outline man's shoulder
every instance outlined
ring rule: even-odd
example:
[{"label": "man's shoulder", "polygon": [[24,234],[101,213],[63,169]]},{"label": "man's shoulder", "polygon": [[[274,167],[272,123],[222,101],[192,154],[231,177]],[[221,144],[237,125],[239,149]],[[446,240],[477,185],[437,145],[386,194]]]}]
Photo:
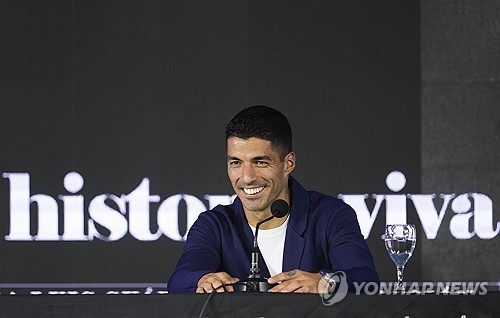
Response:
[{"label": "man's shoulder", "polygon": [[336,232],[335,228],[342,231],[350,227],[354,224],[358,224],[356,212],[346,203],[341,199],[322,193],[315,191],[308,191],[309,201],[309,221],[310,226],[315,227],[319,231],[331,231]]},{"label": "man's shoulder", "polygon": [[197,221],[203,223],[208,222],[225,223],[230,222],[234,222],[236,214],[234,203],[227,205],[218,205],[211,209],[201,213],[199,216]]},{"label": "man's shoulder", "polygon": [[309,206],[309,210],[335,210],[341,208],[349,208],[349,206],[343,201],[331,195],[323,193],[318,191],[312,190],[306,190],[296,179],[292,179],[294,197],[296,198],[297,202],[304,203],[307,201]]},{"label": "man's shoulder", "polygon": [[314,218],[327,219],[337,222],[345,221],[350,222],[357,219],[356,213],[353,208],[342,200],[333,196],[319,192],[315,191],[307,191],[309,200],[309,211],[310,217]]},{"label": "man's shoulder", "polygon": [[307,193],[310,204],[313,207],[323,208],[336,209],[341,208],[345,208],[349,207],[344,201],[340,199],[327,194],[316,191],[309,190]]}]

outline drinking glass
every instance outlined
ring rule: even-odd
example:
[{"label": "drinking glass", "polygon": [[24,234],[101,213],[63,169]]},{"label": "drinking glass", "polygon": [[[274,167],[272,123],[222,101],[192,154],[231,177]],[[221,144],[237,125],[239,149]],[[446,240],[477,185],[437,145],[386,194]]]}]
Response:
[{"label": "drinking glass", "polygon": [[385,233],[382,237],[384,239],[386,248],[397,269],[397,276],[398,280],[394,292],[397,293],[402,293],[405,289],[403,282],[403,274],[405,265],[413,253],[416,243],[416,229],[414,224],[392,224],[386,226]]}]

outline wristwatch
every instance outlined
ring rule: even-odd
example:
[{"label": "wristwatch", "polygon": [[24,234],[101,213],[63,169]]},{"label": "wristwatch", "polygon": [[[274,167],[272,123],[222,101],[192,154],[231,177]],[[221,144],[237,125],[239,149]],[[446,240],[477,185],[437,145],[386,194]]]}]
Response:
[{"label": "wristwatch", "polygon": [[332,274],[323,270],[321,270],[320,273],[322,275],[322,279],[324,279],[328,285],[328,292],[331,293],[334,289],[336,285],[336,282]]}]

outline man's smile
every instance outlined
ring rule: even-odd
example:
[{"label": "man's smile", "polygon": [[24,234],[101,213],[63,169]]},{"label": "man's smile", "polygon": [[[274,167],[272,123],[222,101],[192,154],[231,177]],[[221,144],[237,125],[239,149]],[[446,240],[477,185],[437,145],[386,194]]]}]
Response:
[{"label": "man's smile", "polygon": [[245,194],[250,195],[254,195],[260,193],[264,188],[262,185],[261,187],[247,188],[242,188]]}]

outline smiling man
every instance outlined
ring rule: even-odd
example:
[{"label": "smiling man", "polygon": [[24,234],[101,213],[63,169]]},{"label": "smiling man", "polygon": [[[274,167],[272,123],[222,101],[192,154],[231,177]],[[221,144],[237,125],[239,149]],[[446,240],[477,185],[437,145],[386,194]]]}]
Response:
[{"label": "smiling man", "polygon": [[[288,176],[293,170],[295,166],[295,155],[292,151],[285,155],[274,149],[270,141],[252,137],[245,139],[237,137],[229,137],[227,141],[228,165],[228,176],[237,195],[242,202],[247,219],[250,224],[255,226],[257,222],[262,220],[270,216],[270,205],[277,199],[282,199],[289,202]],[[282,219],[273,219],[263,225],[262,229],[275,227],[272,223],[283,223]]]},{"label": "smiling man", "polygon": [[304,292],[317,293],[320,280],[328,281],[334,272],[343,270],[352,291],[354,282],[379,282],[371,254],[360,232],[355,212],[341,200],[313,191],[307,191],[290,175],[295,168],[296,156],[292,149],[292,133],[287,119],[281,112],[266,106],[252,106],[241,111],[226,126],[227,160],[227,172],[237,197],[231,205],[219,206],[202,214],[190,229],[184,251],[168,284],[169,292],[208,292],[235,291],[231,285],[248,277],[256,223],[271,216],[271,204],[278,199],[286,200],[290,207],[290,212],[283,218],[275,218],[261,225],[259,232],[260,265],[262,276],[267,277],[270,284],[276,284],[269,292]]}]

